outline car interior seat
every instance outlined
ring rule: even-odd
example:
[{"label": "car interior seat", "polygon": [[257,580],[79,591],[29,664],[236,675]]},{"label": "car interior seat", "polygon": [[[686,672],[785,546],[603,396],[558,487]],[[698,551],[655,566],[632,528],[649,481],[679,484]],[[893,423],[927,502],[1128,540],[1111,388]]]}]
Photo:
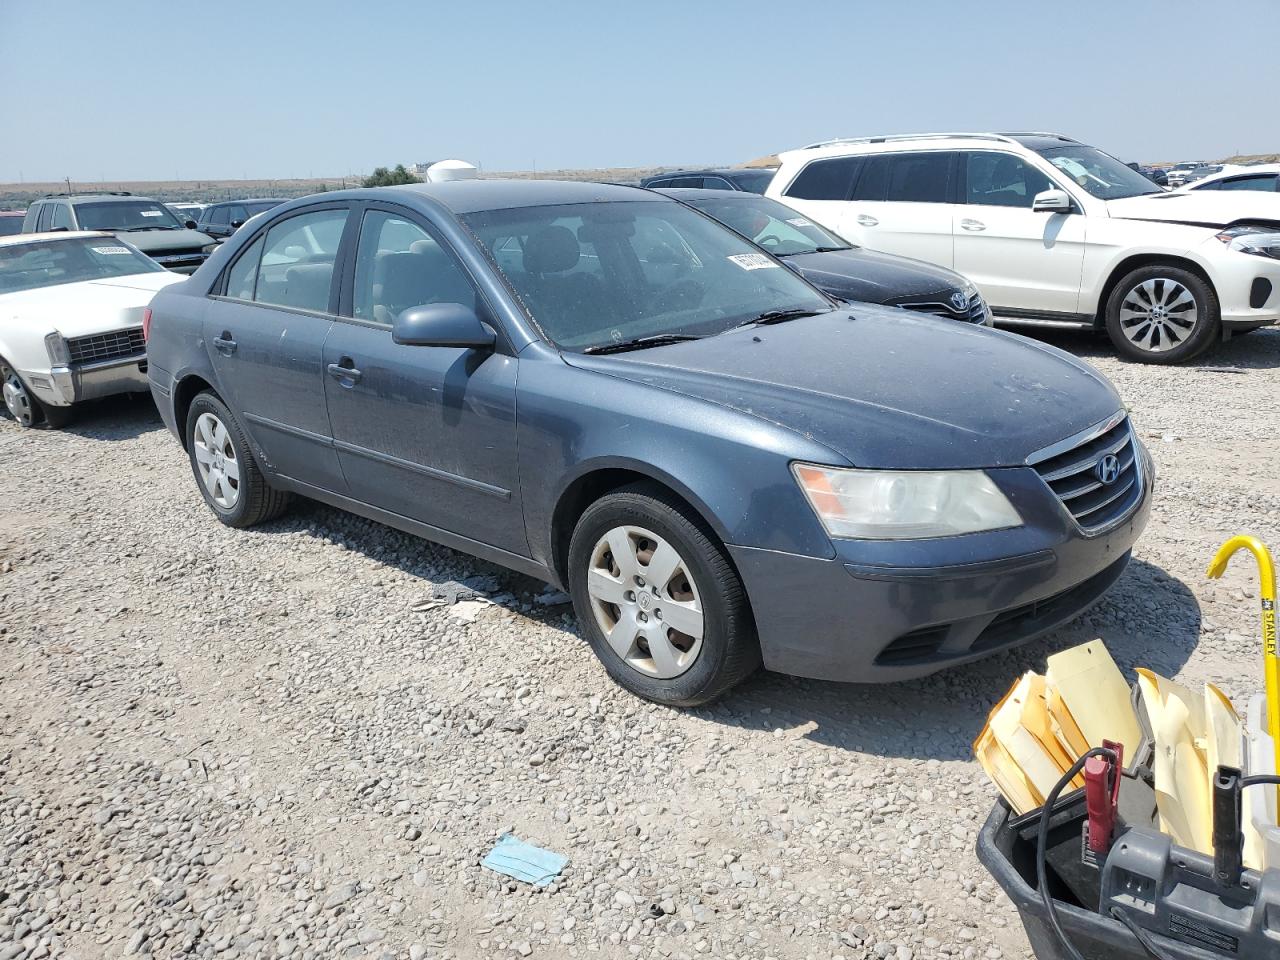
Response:
[{"label": "car interior seat", "polygon": [[558,330],[561,336],[572,338],[577,333],[596,328],[611,314],[600,278],[590,273],[572,272],[579,264],[582,254],[580,241],[574,231],[562,225],[550,225],[528,236],[523,244],[522,265],[530,279],[533,292],[535,319],[538,312],[550,313],[559,321]]}]

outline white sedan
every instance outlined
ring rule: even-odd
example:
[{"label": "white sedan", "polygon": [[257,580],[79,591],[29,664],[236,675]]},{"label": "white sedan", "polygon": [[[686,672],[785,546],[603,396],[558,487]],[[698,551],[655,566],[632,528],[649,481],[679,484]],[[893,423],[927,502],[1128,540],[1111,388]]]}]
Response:
[{"label": "white sedan", "polygon": [[185,281],[112,234],[96,232],[53,232],[0,237],[0,374],[5,409],[22,426],[65,426],[75,403],[108,395],[148,391],[143,314],[153,295],[164,286]]}]

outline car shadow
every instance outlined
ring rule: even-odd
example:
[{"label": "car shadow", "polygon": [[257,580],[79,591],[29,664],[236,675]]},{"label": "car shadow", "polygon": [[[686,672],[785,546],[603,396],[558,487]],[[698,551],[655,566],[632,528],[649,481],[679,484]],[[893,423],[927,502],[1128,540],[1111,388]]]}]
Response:
[{"label": "car shadow", "polygon": [[[1225,343],[1218,343],[1192,361],[1177,366],[1181,368],[1200,369],[1209,372],[1235,373],[1253,369],[1269,369],[1280,368],[1280,325],[1234,336]],[[1010,324],[1001,328],[1059,348],[1085,359],[1116,357],[1116,352],[1108,337],[1103,333],[1095,331],[1037,327]]]},{"label": "car shadow", "polygon": [[1192,590],[1158,566],[1135,559],[1109,593],[1090,611],[1047,635],[1023,646],[915,681],[876,685],[844,684],[762,672],[715,704],[692,712],[710,722],[784,737],[798,737],[852,753],[923,760],[971,760],[971,746],[992,708],[1021,674],[1029,670],[1043,673],[1049,654],[1101,637],[1130,682],[1134,666],[1144,666],[1169,677],[1177,673],[1193,653],[1200,634],[1200,608]]},{"label": "car shadow", "polygon": [[117,441],[131,439],[163,427],[163,422],[150,394],[144,393],[132,393],[111,396],[98,400],[85,402],[76,406],[72,421],[58,431],[89,439],[103,441]]},{"label": "car shadow", "polygon": [[[1048,654],[1101,637],[1130,681],[1135,666],[1145,666],[1165,676],[1175,676],[1193,652],[1200,636],[1200,607],[1191,589],[1161,568],[1143,560],[1133,560],[1115,586],[1093,608],[1066,625],[1029,644],[916,681],[876,685],[847,684],[793,677],[762,671],[712,705],[681,711],[712,726],[721,725],[771,735],[798,736],[840,750],[908,759],[970,760],[972,744],[992,707],[1025,670],[1043,672]],[[536,599],[550,589],[539,580],[310,500],[302,502],[284,517],[254,529],[265,534],[303,532],[323,538],[423,580],[424,600],[440,585],[480,578],[492,581],[488,599],[523,618],[563,632],[585,658],[592,656],[568,602],[543,604]]]}]

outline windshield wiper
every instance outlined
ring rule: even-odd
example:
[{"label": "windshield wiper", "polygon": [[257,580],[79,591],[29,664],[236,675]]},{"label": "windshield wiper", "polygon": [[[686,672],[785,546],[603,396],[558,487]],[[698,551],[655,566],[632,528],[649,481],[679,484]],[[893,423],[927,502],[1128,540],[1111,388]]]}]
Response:
[{"label": "windshield wiper", "polygon": [[598,345],[585,348],[582,353],[595,355],[617,353],[638,349],[701,339],[701,336],[685,334],[660,334]]},{"label": "windshield wiper", "polygon": [[852,249],[851,246],[846,245],[844,246],[817,246],[812,252],[817,253],[834,252]]},{"label": "windshield wiper", "polygon": [[742,327],[756,325],[769,325],[788,321],[794,319],[818,315],[828,311],[803,308],[792,308],[767,311],[736,325]]}]

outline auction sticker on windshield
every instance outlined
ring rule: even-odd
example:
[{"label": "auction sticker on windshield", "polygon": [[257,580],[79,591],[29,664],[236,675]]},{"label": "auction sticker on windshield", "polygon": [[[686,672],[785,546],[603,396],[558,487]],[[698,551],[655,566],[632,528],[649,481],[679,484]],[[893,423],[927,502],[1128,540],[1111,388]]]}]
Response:
[{"label": "auction sticker on windshield", "polygon": [[745,270],[751,270],[773,268],[779,266],[763,254],[754,253],[748,254],[729,255],[728,259]]},{"label": "auction sticker on windshield", "polygon": [[802,217],[788,218],[785,222],[793,226],[800,227],[812,225],[811,221]]},{"label": "auction sticker on windshield", "polygon": [[130,255],[130,250],[122,246],[96,246],[91,248],[94,253],[105,255]]}]

